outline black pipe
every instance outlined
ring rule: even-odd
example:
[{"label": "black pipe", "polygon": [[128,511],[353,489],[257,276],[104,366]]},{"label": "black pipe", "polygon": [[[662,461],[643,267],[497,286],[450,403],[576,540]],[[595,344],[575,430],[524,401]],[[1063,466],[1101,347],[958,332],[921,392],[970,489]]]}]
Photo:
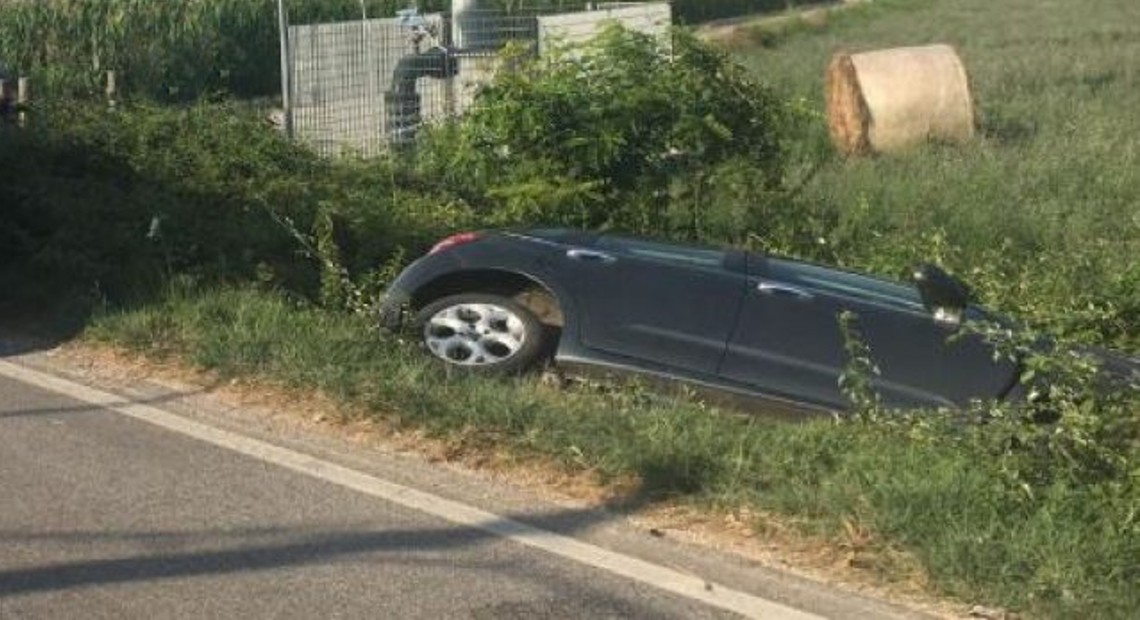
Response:
[{"label": "black pipe", "polygon": [[385,93],[386,130],[390,143],[396,146],[407,145],[414,141],[416,132],[421,122],[421,97],[416,88],[416,81],[423,76],[438,79],[446,79],[456,76],[458,67],[453,54],[448,50],[439,47],[400,59],[393,73],[393,81],[389,91]]}]

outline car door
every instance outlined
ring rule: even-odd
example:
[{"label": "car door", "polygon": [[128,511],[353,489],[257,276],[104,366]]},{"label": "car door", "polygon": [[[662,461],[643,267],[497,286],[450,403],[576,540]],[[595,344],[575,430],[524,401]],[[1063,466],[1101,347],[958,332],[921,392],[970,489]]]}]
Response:
[{"label": "car door", "polygon": [[749,255],[749,286],[720,372],[725,378],[748,383],[764,391],[841,409],[847,404],[837,382],[847,362],[837,315],[847,309],[858,315],[855,324],[882,373],[874,382],[885,403],[891,406],[945,406],[966,404],[971,398],[1000,396],[1011,386],[1017,372],[1013,364],[994,362],[991,347],[973,335],[946,342],[956,329],[935,321],[912,287],[808,263]]},{"label": "car door", "polygon": [[562,271],[575,299],[579,317],[579,338],[586,348],[674,368],[714,375],[724,354],[746,284],[744,253],[678,245],[613,236],[602,236],[589,246],[569,246],[565,253]]}]

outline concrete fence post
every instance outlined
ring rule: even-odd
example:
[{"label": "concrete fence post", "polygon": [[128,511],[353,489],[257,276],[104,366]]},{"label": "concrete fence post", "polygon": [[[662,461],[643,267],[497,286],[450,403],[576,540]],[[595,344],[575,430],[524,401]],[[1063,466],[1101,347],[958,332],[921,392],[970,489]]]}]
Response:
[{"label": "concrete fence post", "polygon": [[279,35],[281,76],[282,104],[284,112],[284,127],[286,136],[293,139],[293,115],[292,68],[290,64],[291,52],[290,48],[291,42],[289,36],[289,24],[286,0],[277,0]]},{"label": "concrete fence post", "polygon": [[27,77],[21,77],[18,79],[17,100],[18,123],[22,127],[27,125],[28,109],[31,103],[32,97],[31,80]]},{"label": "concrete fence post", "polygon": [[105,94],[107,99],[108,107],[113,109],[117,106],[118,92],[116,71],[110,70],[106,74],[106,79]]}]

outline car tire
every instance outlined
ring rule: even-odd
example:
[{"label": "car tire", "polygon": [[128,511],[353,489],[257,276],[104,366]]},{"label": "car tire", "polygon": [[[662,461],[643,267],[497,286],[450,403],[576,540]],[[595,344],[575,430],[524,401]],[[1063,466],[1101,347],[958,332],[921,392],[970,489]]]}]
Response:
[{"label": "car tire", "polygon": [[549,331],[528,308],[509,298],[497,295],[478,293],[466,293],[441,298],[421,308],[415,315],[413,325],[423,346],[430,354],[446,363],[453,368],[479,374],[500,375],[519,374],[534,367],[548,351],[550,338]]}]

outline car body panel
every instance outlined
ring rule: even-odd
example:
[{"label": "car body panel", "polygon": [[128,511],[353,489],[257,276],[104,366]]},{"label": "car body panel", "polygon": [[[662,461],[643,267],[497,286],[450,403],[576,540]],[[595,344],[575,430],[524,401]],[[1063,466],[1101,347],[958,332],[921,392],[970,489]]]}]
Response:
[{"label": "car body panel", "polygon": [[673,368],[714,376],[723,357],[743,294],[746,277],[742,270],[735,270],[726,265],[725,257],[711,257],[707,262],[699,262],[678,254],[668,255],[667,245],[604,235],[589,247],[570,247],[564,254],[563,279],[580,312],[579,337],[584,348],[629,358],[654,361]]},{"label": "car body panel", "polygon": [[704,390],[750,399],[758,403],[810,412],[846,409],[836,381],[846,362],[837,314],[846,308],[860,315],[856,324],[884,373],[876,383],[887,404],[903,406],[959,406],[974,398],[1002,398],[1016,383],[1017,365],[994,362],[989,347],[975,337],[946,345],[955,330],[934,320],[913,287],[829,267],[769,256],[562,229],[533,230],[483,232],[479,239],[424,256],[407,267],[391,285],[381,313],[384,325],[399,327],[408,308],[429,299],[434,287],[453,278],[482,274],[527,278],[549,291],[561,308],[561,335],[553,357],[557,365],[607,374],[635,374],[666,382],[682,381]]},{"label": "car body panel", "polygon": [[900,407],[963,406],[971,397],[1003,395],[1018,377],[1015,364],[994,362],[991,349],[976,337],[961,337],[947,343],[957,330],[933,320],[914,288],[858,274],[798,261],[751,255],[749,263],[749,288],[720,374],[727,379],[755,385],[766,392],[789,395],[811,394],[818,404],[840,408],[847,402],[837,382],[847,362],[838,316],[846,310],[856,314],[855,327],[882,373],[873,382],[887,405]]}]

